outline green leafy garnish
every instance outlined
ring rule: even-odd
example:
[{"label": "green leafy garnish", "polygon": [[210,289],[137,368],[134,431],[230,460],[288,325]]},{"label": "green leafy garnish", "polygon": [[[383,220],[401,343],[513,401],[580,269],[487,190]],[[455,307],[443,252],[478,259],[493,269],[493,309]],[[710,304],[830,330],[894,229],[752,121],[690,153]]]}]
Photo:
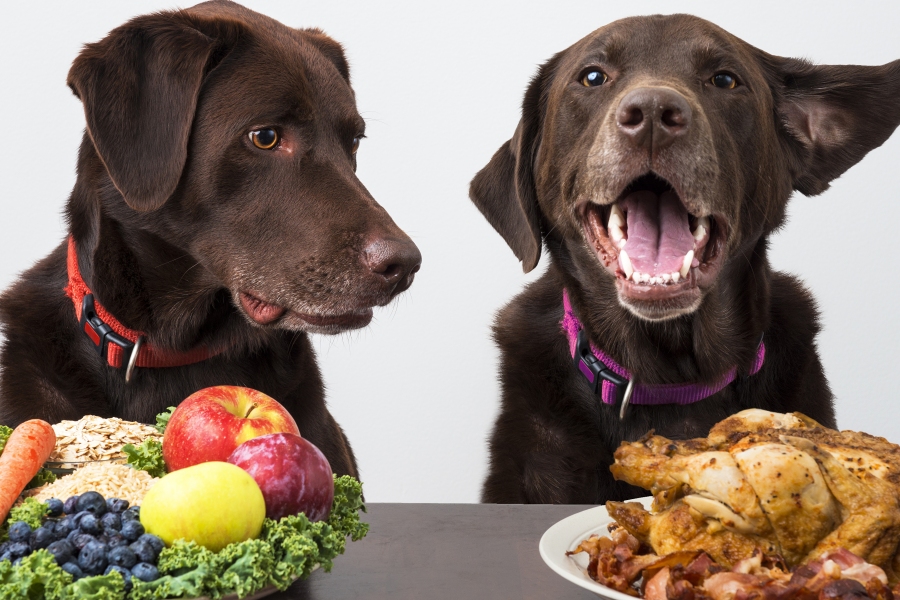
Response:
[{"label": "green leafy garnish", "polygon": [[51,554],[42,548],[23,558],[17,566],[13,567],[9,561],[0,561],[0,599],[34,599],[61,600],[78,597],[68,594],[73,577],[60,568]]},{"label": "green leafy garnish", "polygon": [[1,454],[9,438],[13,431],[13,429],[7,426],[0,425],[0,452]]},{"label": "green leafy garnish", "polygon": [[164,433],[170,419],[172,415],[176,408],[175,406],[169,406],[165,412],[159,413],[156,417],[156,423],[155,427],[161,434]]},{"label": "green leafy garnish", "polygon": [[125,445],[122,450],[127,456],[127,463],[135,469],[147,471],[152,477],[163,477],[166,473],[166,467],[162,453],[162,443],[153,439],[147,439],[137,447],[132,444]]},{"label": "green leafy garnish", "polygon": [[106,575],[100,575],[79,579],[64,589],[62,598],[66,600],[124,600],[126,596],[124,579],[120,573],[113,571]]},{"label": "green leafy garnish", "polygon": [[57,479],[56,475],[47,469],[42,467],[31,481],[25,487],[26,490],[45,485],[53,482]]},{"label": "green leafy garnish", "polygon": [[26,498],[22,504],[11,509],[9,514],[8,525],[20,521],[24,521],[33,529],[40,527],[44,517],[49,511],[48,505],[33,498]]}]

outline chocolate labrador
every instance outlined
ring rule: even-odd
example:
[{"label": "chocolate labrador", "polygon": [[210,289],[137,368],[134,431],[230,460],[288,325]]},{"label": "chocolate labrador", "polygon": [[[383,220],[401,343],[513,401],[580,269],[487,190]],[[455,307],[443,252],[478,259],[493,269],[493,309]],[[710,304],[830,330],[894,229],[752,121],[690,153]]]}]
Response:
[{"label": "chocolate labrador", "polygon": [[900,122],[900,60],[881,66],[826,66],[767,54],[704,20],[686,15],[626,18],[595,31],[542,65],[525,93],[518,129],[471,182],[471,199],[512,248],[527,273],[537,265],[544,243],[551,261],[546,273],[499,312],[493,332],[502,354],[502,407],[490,441],[490,468],[483,489],[484,502],[595,503],[647,494],[614,481],[608,470],[616,446],[652,431],[674,438],[704,437],[712,423],[748,407],[803,412],[827,426],[835,426],[832,397],[814,345],[819,325],[814,300],[795,277],[774,271],[767,260],[768,236],[785,222],[786,203],[794,190],[813,196],[888,138]]},{"label": "chocolate labrador", "polygon": [[3,294],[0,304],[5,339],[0,357],[0,422],[13,425],[35,416],[53,422],[94,414],[152,423],[155,415],[203,387],[227,384],[253,387],[279,400],[293,415],[303,436],[321,448],[336,473],[357,475],[355,460],[343,433],[325,406],[323,384],[307,334],[342,332],[369,324],[374,306],[383,306],[410,285],[421,261],[420,252],[356,178],[356,151],[366,125],[358,113],[342,46],[316,29],[296,30],[231,2],[215,1],[188,9],[137,17],[84,48],[69,71],[68,84],[84,105],[87,127],[79,153],[76,184],[67,204],[69,237]]}]

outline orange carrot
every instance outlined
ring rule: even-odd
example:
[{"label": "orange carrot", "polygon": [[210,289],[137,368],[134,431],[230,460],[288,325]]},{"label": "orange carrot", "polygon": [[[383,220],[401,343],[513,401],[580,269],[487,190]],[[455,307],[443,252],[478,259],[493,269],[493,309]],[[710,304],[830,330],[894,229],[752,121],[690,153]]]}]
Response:
[{"label": "orange carrot", "polygon": [[34,419],[22,423],[12,432],[0,457],[0,522],[5,520],[14,503],[25,487],[38,472],[49,457],[54,448],[56,441],[55,433],[50,424],[40,419]]}]

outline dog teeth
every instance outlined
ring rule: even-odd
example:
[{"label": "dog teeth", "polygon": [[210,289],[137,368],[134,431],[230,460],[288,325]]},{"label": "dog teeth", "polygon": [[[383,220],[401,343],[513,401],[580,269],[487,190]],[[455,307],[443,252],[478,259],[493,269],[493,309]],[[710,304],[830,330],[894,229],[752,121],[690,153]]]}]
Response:
[{"label": "dog teeth", "polygon": [[611,208],[607,229],[610,238],[618,248],[622,248],[626,241],[624,230],[626,223],[624,214],[620,207],[614,204]]},{"label": "dog teeth", "polygon": [[692,250],[685,255],[682,267],[681,266],[680,275],[682,277],[686,277],[692,265],[694,257],[694,251]]},{"label": "dog teeth", "polygon": [[680,280],[681,276],[679,272],[675,272],[671,274],[671,276],[672,282],[677,284]]},{"label": "dog teeth", "polygon": [[633,266],[629,257],[625,251],[621,250],[619,253],[619,265],[623,272],[626,280],[630,278],[634,272]]},{"label": "dog teeth", "polygon": [[663,283],[667,283],[671,280],[672,276],[671,274],[665,273],[661,275],[661,279]]},{"label": "dog teeth", "polygon": [[707,234],[710,228],[710,224],[709,217],[704,216],[699,218],[697,222],[697,226],[693,232],[693,238],[698,242],[702,240]]},{"label": "dog teeth", "polygon": [[614,225],[620,228],[624,228],[626,223],[625,218],[624,212],[622,210],[617,204],[612,204],[610,214],[608,225],[612,226]]}]

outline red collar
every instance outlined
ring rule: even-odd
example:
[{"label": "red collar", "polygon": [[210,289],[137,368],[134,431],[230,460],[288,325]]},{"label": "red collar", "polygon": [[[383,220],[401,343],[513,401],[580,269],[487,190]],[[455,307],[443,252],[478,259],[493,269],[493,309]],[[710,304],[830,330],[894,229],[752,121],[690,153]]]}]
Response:
[{"label": "red collar", "polygon": [[126,367],[126,381],[130,380],[134,366],[144,368],[177,367],[200,362],[220,353],[225,350],[213,351],[205,346],[199,346],[185,352],[164,349],[145,342],[145,333],[127,328],[112,315],[96,300],[81,275],[79,270],[74,238],[70,236],[68,240],[67,268],[68,274],[68,284],[64,289],[67,296],[73,301],[76,317],[79,321],[79,327],[92,342],[100,355],[105,357],[109,365],[115,368]]}]

